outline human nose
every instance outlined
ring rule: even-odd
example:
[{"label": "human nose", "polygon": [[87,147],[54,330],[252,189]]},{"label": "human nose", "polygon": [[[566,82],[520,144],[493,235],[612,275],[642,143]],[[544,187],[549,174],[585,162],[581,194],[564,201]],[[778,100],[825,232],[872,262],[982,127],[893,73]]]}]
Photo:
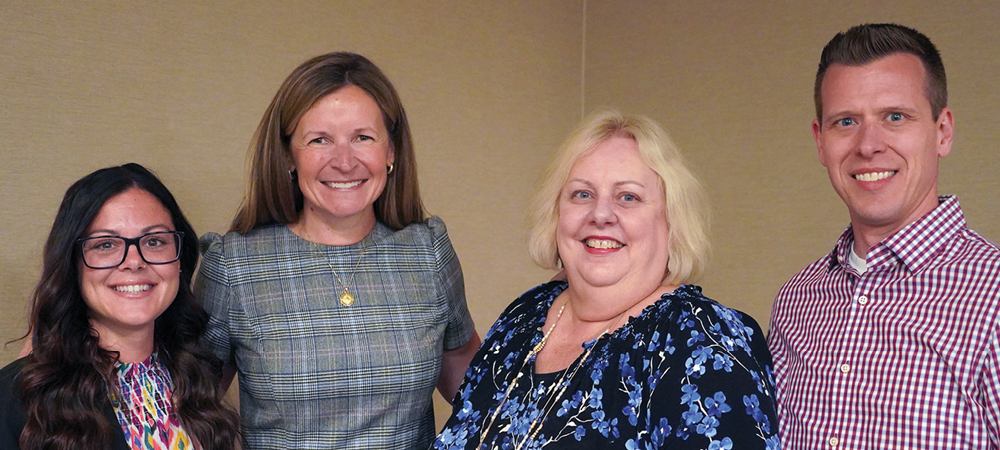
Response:
[{"label": "human nose", "polygon": [[617,222],[617,217],[612,200],[605,196],[603,196],[593,203],[593,208],[591,211],[591,220],[596,226],[601,227],[612,225]]},{"label": "human nose", "polygon": [[858,153],[863,156],[868,157],[884,151],[886,146],[883,131],[879,125],[870,121],[866,121],[859,129],[858,143],[857,148]]},{"label": "human nose", "polygon": [[333,154],[330,160],[329,164],[333,167],[344,171],[348,171],[352,168],[354,159],[353,149],[349,143],[341,142],[333,146]]},{"label": "human nose", "polygon": [[128,243],[127,242],[123,261],[119,266],[120,269],[130,269],[134,270],[145,266],[146,264],[140,252],[141,252],[138,243]]}]

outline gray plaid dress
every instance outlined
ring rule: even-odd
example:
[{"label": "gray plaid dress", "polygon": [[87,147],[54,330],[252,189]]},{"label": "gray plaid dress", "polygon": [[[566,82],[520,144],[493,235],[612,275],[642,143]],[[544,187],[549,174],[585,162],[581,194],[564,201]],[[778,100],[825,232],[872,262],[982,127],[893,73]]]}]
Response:
[{"label": "gray plaid dress", "polygon": [[[210,348],[226,363],[236,366],[240,384],[240,406],[248,449],[394,449],[427,448],[435,435],[432,396],[440,372],[442,351],[465,345],[475,329],[466,304],[462,271],[442,221],[435,217],[395,232],[381,223],[361,243],[342,247],[315,245],[297,236],[282,224],[260,227],[246,234],[208,234],[201,239],[204,253],[195,291],[211,315],[206,339]],[[342,306],[338,299],[343,290],[331,270],[331,264],[356,298],[353,306]]]}]

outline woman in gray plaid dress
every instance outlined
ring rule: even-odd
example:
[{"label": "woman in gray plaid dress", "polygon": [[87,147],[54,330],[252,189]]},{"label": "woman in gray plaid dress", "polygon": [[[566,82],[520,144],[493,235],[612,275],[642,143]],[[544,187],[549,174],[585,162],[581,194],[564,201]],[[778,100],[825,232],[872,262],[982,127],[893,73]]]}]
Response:
[{"label": "woman in gray plaid dress", "polygon": [[240,405],[248,449],[329,448],[427,449],[435,435],[432,398],[435,387],[450,401],[480,341],[467,308],[461,269],[442,220],[425,215],[418,189],[415,159],[406,115],[391,83],[373,63],[358,54],[333,53],[312,58],[293,71],[282,85],[262,119],[250,148],[250,181],[244,202],[227,235],[208,234],[202,238],[204,257],[195,289],[211,314],[207,343],[240,379]]}]

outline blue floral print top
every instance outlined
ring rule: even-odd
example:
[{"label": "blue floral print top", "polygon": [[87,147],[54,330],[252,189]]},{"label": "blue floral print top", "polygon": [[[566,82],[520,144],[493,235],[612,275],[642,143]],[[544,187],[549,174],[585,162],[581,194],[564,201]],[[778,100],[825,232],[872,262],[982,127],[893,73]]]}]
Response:
[{"label": "blue floral print top", "polygon": [[[434,449],[477,449],[515,449],[612,448],[629,449],[779,449],[770,356],[761,330],[753,319],[703,296],[699,286],[686,285],[666,294],[614,332],[584,344],[591,353],[572,377],[574,364],[567,369],[570,373],[534,374],[534,356],[523,365],[529,350],[541,340],[546,314],[555,299],[568,285],[556,280],[534,288],[513,302],[491,328],[468,370],[455,400],[453,413],[433,445]],[[510,389],[519,369],[523,372],[519,381]]]}]

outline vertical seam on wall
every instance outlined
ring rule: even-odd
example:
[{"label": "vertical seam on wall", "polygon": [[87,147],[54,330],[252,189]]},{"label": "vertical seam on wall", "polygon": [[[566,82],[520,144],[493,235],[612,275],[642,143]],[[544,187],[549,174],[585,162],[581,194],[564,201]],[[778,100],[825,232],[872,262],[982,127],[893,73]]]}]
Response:
[{"label": "vertical seam on wall", "polygon": [[581,88],[580,92],[581,102],[580,118],[582,120],[585,115],[586,108],[585,107],[585,83],[586,53],[587,9],[587,0],[583,0],[582,7],[583,7],[582,16],[581,55]]}]

